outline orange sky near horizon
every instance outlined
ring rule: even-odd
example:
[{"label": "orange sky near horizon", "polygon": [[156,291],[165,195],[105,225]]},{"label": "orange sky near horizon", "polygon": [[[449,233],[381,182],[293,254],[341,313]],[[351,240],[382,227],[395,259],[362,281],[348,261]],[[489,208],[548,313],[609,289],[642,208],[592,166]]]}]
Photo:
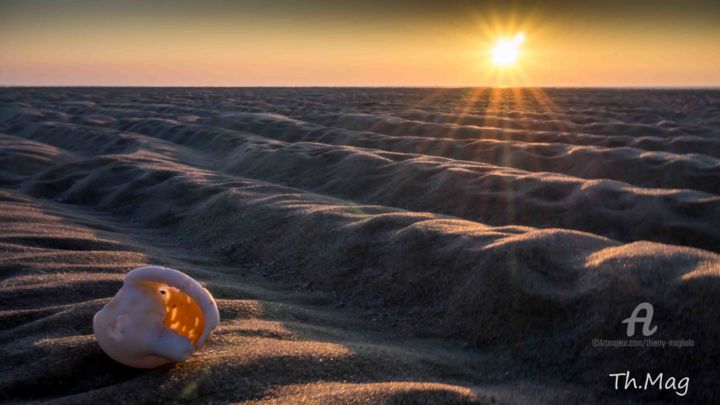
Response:
[{"label": "orange sky near horizon", "polygon": [[[551,1],[483,2],[462,1],[445,3],[420,1],[412,2],[299,2],[221,1],[201,2],[18,1],[0,1],[0,85],[281,86],[720,86],[720,2],[702,1],[673,2],[570,2]],[[489,49],[499,36],[512,36],[519,31],[525,34],[518,66],[503,71],[490,64]]]}]

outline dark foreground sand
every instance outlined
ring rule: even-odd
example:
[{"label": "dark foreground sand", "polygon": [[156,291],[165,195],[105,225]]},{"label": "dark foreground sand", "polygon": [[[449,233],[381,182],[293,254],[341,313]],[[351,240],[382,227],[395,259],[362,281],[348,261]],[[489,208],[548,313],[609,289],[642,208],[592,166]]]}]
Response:
[{"label": "dark foreground sand", "polygon": [[[720,401],[720,159],[720,92],[708,91],[574,90],[493,91],[382,89],[2,89],[0,99],[0,400],[78,403],[153,401],[398,402],[564,403],[654,400]],[[148,371],[126,368],[105,357],[93,339],[91,317],[119,289],[124,272],[148,263],[182,269],[203,283],[218,300],[222,322],[205,347],[186,363]],[[592,339],[627,339],[624,319],[644,300],[654,305],[655,340],[693,339],[693,348],[596,348]],[[688,394],[680,398],[670,390],[615,391],[607,374],[627,371],[691,378]]]}]

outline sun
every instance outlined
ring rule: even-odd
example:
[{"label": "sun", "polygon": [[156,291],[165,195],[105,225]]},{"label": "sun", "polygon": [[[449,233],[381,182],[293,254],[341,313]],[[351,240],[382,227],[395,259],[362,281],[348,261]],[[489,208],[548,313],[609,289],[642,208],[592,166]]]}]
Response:
[{"label": "sun", "polygon": [[520,46],[524,40],[524,35],[522,32],[517,34],[512,38],[505,38],[499,39],[491,49],[491,60],[493,64],[499,67],[508,67],[516,64],[519,56],[519,50]]}]

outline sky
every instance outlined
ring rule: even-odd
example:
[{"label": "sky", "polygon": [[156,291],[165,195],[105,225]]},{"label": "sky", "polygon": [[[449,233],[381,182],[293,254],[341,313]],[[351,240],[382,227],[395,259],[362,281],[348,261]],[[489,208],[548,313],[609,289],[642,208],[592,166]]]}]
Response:
[{"label": "sky", "polygon": [[[218,1],[0,0],[0,85],[213,86],[513,86],[648,86],[671,87],[720,86],[720,0],[654,1],[552,1],[402,1],[390,0]],[[516,63],[504,68],[493,65],[490,54],[495,42],[522,32],[524,36]]]}]

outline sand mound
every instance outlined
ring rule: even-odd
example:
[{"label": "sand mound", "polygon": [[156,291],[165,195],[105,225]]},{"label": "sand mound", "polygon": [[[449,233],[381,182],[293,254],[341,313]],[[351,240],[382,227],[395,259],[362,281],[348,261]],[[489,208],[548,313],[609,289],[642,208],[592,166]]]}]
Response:
[{"label": "sand mound", "polygon": [[[596,401],[602,394],[617,399],[675,399],[672,391],[614,392],[607,376],[611,372],[658,372],[691,377],[690,399],[715,400],[720,280],[720,161],[712,146],[717,134],[702,92],[557,91],[550,94],[558,114],[531,104],[495,106],[479,100],[473,109],[458,115],[452,91],[407,90],[233,89],[7,89],[0,93],[3,104],[0,125],[2,286],[0,292],[3,355],[8,364],[0,379],[4,399],[99,402],[127,393],[126,401],[195,399],[300,401],[315,402],[552,402]],[[124,272],[144,264],[172,265],[197,277],[218,297],[222,323],[206,348],[185,364],[147,372],[121,368],[103,355],[93,340],[90,318],[119,287]],[[658,340],[693,339],[695,348],[594,348],[593,339],[626,339],[623,321],[641,301],[654,304]],[[695,115],[672,107],[681,99]]]}]

